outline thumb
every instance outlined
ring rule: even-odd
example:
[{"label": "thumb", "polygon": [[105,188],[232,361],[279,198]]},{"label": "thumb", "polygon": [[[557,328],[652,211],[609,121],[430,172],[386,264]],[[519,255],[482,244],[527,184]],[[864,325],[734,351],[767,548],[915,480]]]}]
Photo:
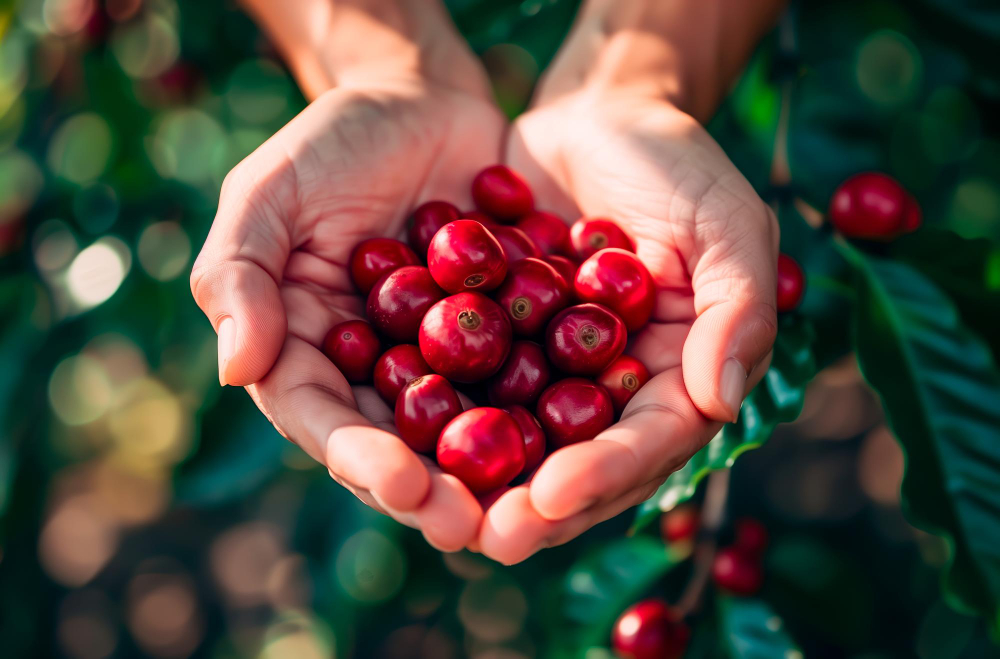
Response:
[{"label": "thumb", "polygon": [[757,367],[767,359],[774,342],[777,330],[776,305],[776,266],[778,235],[777,224],[770,209],[765,206],[761,214],[732,219],[732,224],[739,224],[738,239],[716,243],[700,254],[692,279],[697,317],[683,346],[682,365],[685,386],[693,403],[708,418],[718,421],[735,421],[744,397],[763,375],[763,369]]}]

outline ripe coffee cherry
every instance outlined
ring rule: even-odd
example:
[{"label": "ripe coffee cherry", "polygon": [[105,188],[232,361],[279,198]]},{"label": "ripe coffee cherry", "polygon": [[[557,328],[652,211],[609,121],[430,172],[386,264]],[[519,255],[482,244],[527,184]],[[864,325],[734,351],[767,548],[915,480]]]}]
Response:
[{"label": "ripe coffee cherry", "polygon": [[426,363],[416,345],[402,344],[393,347],[386,351],[376,362],[374,372],[374,388],[389,405],[394,405],[402,388],[411,380],[417,377],[432,374],[431,369]]},{"label": "ripe coffee cherry", "polygon": [[502,247],[507,261],[508,267],[514,263],[525,258],[532,257],[537,258],[541,257],[541,253],[537,247],[525,233],[513,226],[493,224],[487,227]]},{"label": "ripe coffee cherry", "polygon": [[419,344],[422,355],[432,369],[453,381],[466,383],[479,381],[495,374],[505,360],[511,345],[511,327],[506,315],[498,305],[480,293],[466,292],[448,297],[432,306],[425,315],[419,329]]},{"label": "ripe coffee cherry", "polygon": [[630,356],[622,355],[601,372],[596,379],[597,383],[603,386],[608,392],[612,400],[616,415],[620,415],[627,404],[639,389],[648,382],[650,375],[645,366],[638,360]]},{"label": "ripe coffee cherry", "polygon": [[572,288],[574,282],[577,269],[577,264],[568,258],[560,255],[551,254],[542,258],[545,262],[551,265],[563,276],[570,288]]},{"label": "ripe coffee cherry", "polygon": [[609,248],[596,253],[581,264],[576,274],[574,285],[576,295],[581,301],[600,303],[615,311],[623,320],[629,333],[638,330],[648,322],[656,302],[656,288],[651,275],[635,254],[618,248]]},{"label": "ripe coffee cherry", "polygon": [[459,219],[468,219],[476,221],[491,229],[499,224],[491,217],[485,213],[477,210],[462,211]]},{"label": "ripe coffee cherry", "polygon": [[487,388],[489,400],[493,405],[502,406],[518,405],[532,406],[549,382],[550,376],[549,366],[541,346],[530,341],[521,340],[513,342],[509,355],[501,368],[489,382]]},{"label": "ripe coffee cherry", "polygon": [[751,556],[760,557],[764,552],[768,544],[769,536],[767,529],[760,521],[752,518],[742,518],[735,523],[735,546],[744,553]]},{"label": "ripe coffee cherry", "polygon": [[805,283],[805,277],[801,268],[795,260],[784,254],[779,254],[777,265],[777,298],[776,304],[778,312],[786,312],[795,309],[800,303],[804,293]]},{"label": "ripe coffee cherry", "polygon": [[625,347],[627,338],[625,325],[617,315],[608,308],[598,304],[587,303],[567,308],[558,313],[549,324],[546,330],[546,353],[554,366],[567,373],[577,375],[597,375],[621,355]]},{"label": "ripe coffee cherry", "polygon": [[652,598],[637,603],[627,609],[616,622],[612,634],[612,645],[617,655],[623,659],[679,659],[683,656],[690,638],[690,630],[670,609],[666,602]]},{"label": "ripe coffee cherry", "polygon": [[371,380],[373,369],[380,351],[379,339],[369,323],[361,320],[350,320],[338,324],[329,331],[323,342],[323,351],[350,383],[363,383]]},{"label": "ripe coffee cherry", "polygon": [[434,303],[443,298],[445,294],[433,280],[428,269],[421,266],[404,266],[385,276],[373,288],[368,297],[366,313],[369,319],[379,332],[397,342],[412,343],[416,340],[421,321],[425,313]]},{"label": "ripe coffee cherry", "polygon": [[569,289],[565,280],[552,266],[537,258],[526,258],[511,265],[507,276],[495,296],[498,303],[508,314],[513,331],[521,336],[531,336],[540,333],[555,314],[570,303]]},{"label": "ripe coffee cherry", "polygon": [[573,224],[570,230],[570,240],[576,258],[582,261],[599,251],[608,248],[618,248],[635,253],[635,248],[633,242],[623,230],[611,220],[600,218],[582,218]]},{"label": "ripe coffee cherry", "polygon": [[847,237],[867,239],[891,239],[902,233],[912,231],[920,226],[922,218],[918,202],[893,178],[882,173],[870,172],[853,176],[842,183],[834,193],[830,203],[829,216],[834,227]]},{"label": "ripe coffee cherry", "polygon": [[472,194],[476,207],[487,214],[499,220],[513,220],[532,211],[534,203],[532,192],[526,182],[514,171],[503,165],[495,165],[482,170],[474,179],[472,185]]},{"label": "ripe coffee cherry", "polygon": [[363,241],[356,246],[351,255],[350,266],[352,279],[359,290],[367,295],[381,277],[403,266],[412,265],[420,265],[420,261],[416,254],[405,244],[397,240],[389,238],[372,238]]},{"label": "ripe coffee cherry", "polygon": [[400,392],[395,405],[395,423],[401,437],[408,446],[418,453],[425,453],[433,451],[442,429],[463,410],[462,405],[453,387],[444,377],[434,374],[417,377],[406,384]]},{"label": "ripe coffee cherry", "polygon": [[515,419],[519,426],[523,436],[525,448],[525,463],[521,473],[527,474],[540,464],[544,456],[545,450],[545,435],[538,420],[524,407],[517,405],[502,408]]},{"label": "ripe coffee cherry", "polygon": [[518,422],[509,414],[499,409],[480,407],[463,412],[448,423],[441,433],[437,445],[437,460],[443,471],[453,475],[463,482],[473,493],[485,493],[507,484],[521,472],[525,463],[525,443]]},{"label": "ripe coffee cherry", "polygon": [[728,547],[719,550],[714,559],[712,567],[713,580],[719,588],[738,595],[751,595],[755,593],[761,588],[763,581],[762,567],[758,558],[746,554],[735,547]]},{"label": "ripe coffee cherry", "polygon": [[446,292],[457,293],[469,290],[489,291],[500,285],[507,273],[507,261],[502,247],[495,237],[481,224],[473,220],[456,220],[439,230],[435,235],[428,249],[428,267],[433,278]]},{"label": "ripe coffee cherry", "polygon": [[609,396],[603,387],[583,378],[568,378],[552,384],[540,396],[536,412],[550,445],[557,448],[593,438],[613,423],[613,407]]},{"label": "ripe coffee cherry", "polygon": [[517,227],[526,233],[544,255],[557,254],[570,254],[569,228],[565,222],[558,216],[552,213],[543,211],[536,211],[523,217],[516,223]]},{"label": "ripe coffee cherry", "polygon": [[661,516],[661,534],[664,540],[672,543],[693,541],[698,529],[699,521],[697,510],[693,506],[687,505],[682,505],[666,513]]},{"label": "ripe coffee cherry", "polygon": [[444,201],[430,201],[423,204],[413,211],[410,220],[408,235],[408,240],[411,246],[421,258],[426,258],[428,248],[431,240],[436,232],[445,225],[460,218],[459,210],[451,203]]}]

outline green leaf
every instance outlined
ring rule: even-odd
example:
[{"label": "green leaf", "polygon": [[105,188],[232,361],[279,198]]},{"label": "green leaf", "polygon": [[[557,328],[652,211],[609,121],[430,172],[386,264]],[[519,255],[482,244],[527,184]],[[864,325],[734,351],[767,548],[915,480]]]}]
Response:
[{"label": "green leaf", "polygon": [[867,257],[843,242],[840,250],[855,267],[860,284],[854,339],[862,373],[880,395],[889,423],[908,458],[902,489],[904,511],[916,526],[945,538],[953,550],[945,571],[946,599],[959,610],[984,614],[991,625],[996,625],[1000,592],[1000,378],[987,346],[963,325],[953,303],[930,281],[908,265]]},{"label": "green leaf", "polygon": [[639,506],[632,533],[652,522],[660,512],[669,510],[694,495],[701,480],[713,471],[730,467],[741,454],[759,446],[767,440],[779,423],[793,421],[800,413],[804,399],[805,387],[816,371],[813,353],[813,329],[807,321],[795,315],[781,317],[771,365],[764,378],[745,400],[736,423],[727,425],[680,469],[669,476],[653,497]]},{"label": "green leaf", "polygon": [[784,621],[776,614],[766,602],[758,599],[727,597],[723,596],[718,599],[718,613],[723,645],[728,655],[734,659],[785,659],[802,658],[802,653],[787,632]]}]

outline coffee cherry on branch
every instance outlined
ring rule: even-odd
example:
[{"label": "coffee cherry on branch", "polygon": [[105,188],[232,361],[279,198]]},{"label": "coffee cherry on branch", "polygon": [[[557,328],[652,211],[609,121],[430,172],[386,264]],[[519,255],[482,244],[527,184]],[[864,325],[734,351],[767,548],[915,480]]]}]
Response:
[{"label": "coffee cherry on branch", "polygon": [[670,543],[689,542],[693,541],[697,533],[699,525],[699,517],[696,507],[689,505],[681,505],[661,515],[661,535],[665,541]]},{"label": "coffee cherry on branch", "polygon": [[523,336],[532,336],[540,333],[555,314],[567,306],[570,300],[569,289],[565,280],[552,266],[536,258],[526,258],[511,265],[507,276],[495,295],[495,299],[508,315],[514,333]]},{"label": "coffee cherry on branch", "polygon": [[427,254],[428,268],[433,278],[442,289],[452,294],[470,290],[489,291],[500,285],[507,273],[507,262],[502,246],[488,229],[475,220],[456,220],[441,228],[432,239]]},{"label": "coffee cherry on branch", "polygon": [[651,275],[635,254],[618,248],[610,248],[598,251],[581,264],[576,274],[574,285],[577,298],[584,302],[593,302],[605,305],[621,317],[630,333],[637,331],[650,320],[656,301],[656,288]]},{"label": "coffee cherry on branch", "polygon": [[445,298],[430,308],[424,316],[419,329],[419,346],[424,359],[433,370],[453,381],[465,383],[476,382],[492,376],[501,367],[510,349],[512,333],[506,313],[494,302],[480,293],[466,292]]},{"label": "coffee cherry on branch", "polygon": [[447,423],[462,412],[462,405],[453,387],[443,376],[433,374],[416,378],[407,383],[400,392],[395,405],[395,423],[401,438],[415,451],[421,453],[433,452],[440,433]]},{"label": "coffee cherry on branch", "polygon": [[796,308],[800,303],[804,294],[805,284],[805,275],[801,268],[795,260],[784,254],[779,254],[777,264],[777,291],[776,304],[778,312],[787,312]]},{"label": "coffee cherry on branch", "polygon": [[472,185],[472,196],[477,208],[488,215],[502,221],[511,221],[532,211],[534,203],[533,196],[527,183],[514,171],[503,165],[494,165],[482,170],[474,179]]},{"label": "coffee cherry on branch", "polygon": [[542,211],[536,211],[523,217],[517,221],[516,226],[523,231],[535,244],[544,255],[559,254],[565,255],[570,253],[569,228],[561,218],[553,213]]},{"label": "coffee cherry on branch", "polygon": [[848,237],[875,240],[888,240],[918,228],[923,220],[918,202],[895,179],[883,173],[867,172],[850,177],[837,188],[831,199],[828,213],[831,223],[839,232]]},{"label": "coffee cherry on branch", "polygon": [[568,378],[552,384],[541,394],[537,406],[536,415],[544,430],[550,446],[558,448],[582,441],[589,440],[611,425],[614,419],[613,405],[609,396],[603,387],[583,378]]},{"label": "coffee cherry on branch", "polygon": [[613,311],[601,305],[588,303],[569,307],[559,312],[550,322],[546,330],[546,353],[554,366],[566,373],[577,375],[596,375],[622,354],[626,344],[627,335],[624,323]]},{"label": "coffee cherry on branch", "polygon": [[436,232],[445,225],[460,218],[460,211],[452,204],[445,201],[430,201],[418,207],[412,214],[409,221],[408,240],[411,247],[422,259],[426,259],[428,248],[431,240]]},{"label": "coffee cherry on branch", "polygon": [[436,302],[444,297],[445,293],[434,281],[427,268],[420,266],[404,266],[383,277],[372,289],[368,297],[366,312],[368,318],[380,333],[398,343],[412,343],[416,341],[421,321],[428,309]]},{"label": "coffee cherry on branch", "polygon": [[546,447],[545,434],[539,422],[529,410],[519,404],[502,408],[517,421],[523,436],[525,448],[525,463],[522,473],[526,475],[541,463],[544,456]]},{"label": "coffee cherry on branch", "polygon": [[760,521],[748,517],[737,520],[734,527],[735,531],[735,546],[744,553],[751,556],[760,557],[764,552],[768,544],[769,536],[767,529]]},{"label": "coffee cherry on branch", "polygon": [[763,572],[759,557],[749,555],[736,547],[725,547],[716,553],[712,566],[712,573],[714,581],[718,588],[740,596],[752,595],[759,591],[763,583]]},{"label": "coffee cherry on branch", "polygon": [[421,264],[420,258],[407,245],[397,240],[389,238],[372,238],[359,243],[353,250],[350,261],[350,269],[353,282],[362,293],[367,295],[378,280],[383,276],[403,266]]},{"label": "coffee cherry on branch", "polygon": [[458,415],[445,426],[439,437],[436,452],[438,463],[443,471],[458,477],[474,494],[483,494],[507,484],[523,470],[525,462],[525,443],[518,422],[508,413],[496,408],[479,407],[468,410]]},{"label": "coffee cherry on branch", "polygon": [[375,365],[373,378],[375,389],[388,404],[394,405],[401,390],[409,381],[421,376],[433,373],[420,353],[418,346],[410,344],[401,344],[391,348],[381,355]]},{"label": "coffee cherry on branch", "polygon": [[684,654],[690,639],[690,632],[687,626],[672,612],[667,603],[659,599],[651,598],[637,603],[628,608],[616,621],[612,634],[612,647],[621,659],[680,659]]},{"label": "coffee cherry on branch", "polygon": [[372,378],[373,369],[380,352],[380,342],[375,332],[367,322],[360,320],[350,320],[338,324],[328,332],[323,342],[323,351],[348,381],[353,384],[369,382]]},{"label": "coffee cherry on branch", "polygon": [[576,258],[581,261],[585,260],[595,253],[606,248],[619,248],[631,252],[636,252],[633,242],[623,230],[611,220],[600,218],[581,218],[570,227],[570,238],[573,251]]},{"label": "coffee cherry on branch", "polygon": [[538,397],[548,384],[550,379],[550,369],[543,350],[537,343],[522,340],[513,342],[508,356],[501,368],[488,382],[487,391],[491,404],[502,407],[513,405],[533,406]]},{"label": "coffee cherry on branch", "polygon": [[621,355],[597,376],[596,381],[606,389],[612,400],[616,415],[620,415],[628,403],[641,387],[648,382],[650,375],[647,369],[639,360],[627,355]]}]

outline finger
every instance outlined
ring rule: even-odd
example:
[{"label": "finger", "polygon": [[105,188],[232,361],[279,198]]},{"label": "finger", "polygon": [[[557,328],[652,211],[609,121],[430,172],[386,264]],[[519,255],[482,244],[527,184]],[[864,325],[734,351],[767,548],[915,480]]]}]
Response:
[{"label": "finger", "polygon": [[395,518],[408,525],[421,530],[427,542],[440,551],[453,552],[463,549],[476,537],[482,517],[482,509],[474,496],[463,483],[453,476],[433,467],[430,471],[430,492],[425,501],[415,510],[408,512],[397,511],[390,506],[385,506],[387,512]]},{"label": "finger", "polygon": [[651,323],[644,328],[630,342],[627,352],[644,364],[650,373],[654,375],[680,365],[683,346],[691,325],[683,323]]},{"label": "finger", "polygon": [[743,211],[732,216],[724,234],[731,237],[711,245],[700,254],[692,279],[698,316],[684,345],[682,359],[685,385],[692,401],[705,416],[718,421],[735,421],[743,399],[755,383],[747,377],[770,351],[776,335],[777,323],[775,306],[776,288],[777,226],[771,211],[761,202],[760,211]]}]

